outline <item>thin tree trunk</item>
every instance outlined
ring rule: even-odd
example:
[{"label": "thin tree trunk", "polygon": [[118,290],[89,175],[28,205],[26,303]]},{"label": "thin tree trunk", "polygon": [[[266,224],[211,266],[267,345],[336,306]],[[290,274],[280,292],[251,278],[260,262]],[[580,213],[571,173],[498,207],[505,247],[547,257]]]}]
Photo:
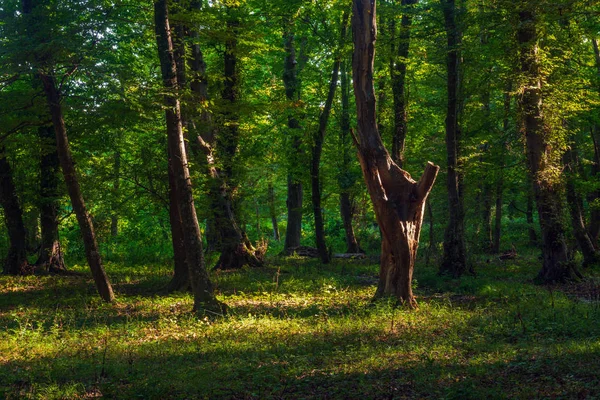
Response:
[{"label": "thin tree trunk", "polygon": [[492,253],[497,254],[500,252],[501,239],[502,217],[504,182],[504,170],[505,166],[504,159],[508,141],[507,137],[509,129],[509,120],[511,100],[510,92],[511,88],[511,83],[508,82],[504,97],[503,135],[503,140],[499,163],[499,175],[496,182],[496,201],[495,218]]},{"label": "thin tree trunk", "polygon": [[40,71],[39,75],[42,81],[54,127],[57,145],[57,150],[61,167],[73,209],[76,215],[83,238],[87,260],[100,295],[105,301],[110,302],[114,300],[113,291],[103,266],[91,216],[88,213],[80,188],[69,144],[58,91],[54,77]]},{"label": "thin tree trunk", "polygon": [[42,151],[40,163],[40,203],[39,208],[40,212],[41,234],[42,240],[39,255],[36,266],[41,267],[49,272],[60,273],[66,270],[63,255],[61,251],[58,230],[59,226],[58,213],[59,208],[58,199],[59,169],[59,158],[57,152],[55,133],[51,127],[40,127],[38,131],[39,136],[42,143]]},{"label": "thin tree trunk", "polygon": [[[291,141],[291,147],[290,163],[292,167],[288,174],[287,182],[287,198],[286,202],[287,210],[287,224],[284,247],[284,253],[289,254],[290,250],[300,246],[302,227],[302,216],[303,188],[299,173],[293,169],[301,165],[300,155],[301,149],[300,125],[294,114],[295,111],[291,110],[288,116],[288,130]],[[294,34],[287,30],[284,35],[286,56],[284,66],[283,80],[287,99],[290,103],[297,103],[300,99],[300,83],[298,77],[298,62],[294,45]]]},{"label": "thin tree trunk", "polygon": [[163,83],[168,93],[164,97],[167,131],[168,147],[176,183],[178,204],[182,222],[186,256],[191,285],[194,296],[194,311],[199,312],[203,310],[214,312],[225,312],[225,306],[215,298],[212,284],[205,267],[201,236],[195,208],[192,187],[189,172],[182,128],[180,103],[174,92],[177,87],[177,72],[172,43],[168,17],[167,0],[156,0],[154,6],[155,26]]},{"label": "thin tree trunk", "polygon": [[[341,56],[338,54],[334,63],[327,98],[322,112],[319,119],[319,125],[318,130],[314,136],[314,142],[312,150],[311,177],[312,201],[315,225],[316,246],[322,263],[326,264],[330,262],[330,258],[325,241],[324,224],[321,205],[321,186],[319,174],[321,155],[329,117],[337,86],[339,72],[341,60]],[[341,29],[340,51],[346,36],[347,14],[343,13]]]},{"label": "thin tree trunk", "polygon": [[456,8],[454,0],[441,0],[443,7],[447,40],[447,112],[445,124],[446,128],[447,168],[447,183],[449,206],[449,221],[446,229],[444,241],[444,253],[440,269],[440,274],[447,274],[454,277],[459,277],[468,270],[472,273],[472,269],[467,267],[466,256],[464,217],[464,201],[462,191],[463,182],[461,167],[459,160],[461,148],[461,135],[458,118],[459,114],[460,60],[459,52],[460,34],[456,21]]},{"label": "thin tree trunk", "polygon": [[[594,204],[590,208],[590,213],[589,234],[593,244],[597,250],[600,250],[600,245],[599,241],[600,237],[600,188],[590,194],[588,200],[590,204]],[[596,178],[596,183],[600,178],[600,125],[595,123],[591,130],[591,135],[594,151],[594,162],[592,165],[592,177]],[[592,42],[594,52],[598,78],[600,82],[600,51],[599,40],[593,37]]]},{"label": "thin tree trunk", "polygon": [[340,212],[344,227],[347,248],[346,253],[364,253],[364,249],[361,249],[354,232],[353,225],[354,206],[352,198],[349,191],[355,183],[355,179],[350,172],[350,157],[348,145],[350,134],[349,91],[350,92],[347,63],[344,61],[341,65],[341,114],[340,135],[342,159],[338,180],[340,188]]},{"label": "thin tree trunk", "polygon": [[280,236],[279,231],[276,211],[275,206],[275,198],[273,184],[269,182],[268,187],[268,197],[269,211],[271,219],[272,224],[273,236],[274,241],[280,241]]},{"label": "thin tree trunk", "polygon": [[354,0],[352,25],[354,34],[353,79],[357,110],[357,135],[355,141],[364,178],[373,204],[376,217],[382,236],[382,247],[379,283],[375,297],[390,295],[411,307],[416,306],[411,283],[426,199],[435,181],[439,168],[429,162],[420,181],[416,183],[408,173],[397,166],[383,145],[377,126],[373,73],[376,33],[376,9],[375,0]]},{"label": "thin tree trunk", "polygon": [[113,208],[111,216],[111,235],[114,239],[114,237],[118,236],[118,216],[116,206],[119,202],[115,199],[119,196],[120,184],[120,172],[121,158],[121,154],[119,150],[117,150],[114,155],[113,172],[113,177],[114,181],[113,188]]},{"label": "thin tree trunk", "polygon": [[8,235],[10,243],[8,254],[3,267],[3,273],[13,275],[26,274],[29,268],[26,248],[27,236],[23,220],[23,215],[16,191],[13,178],[12,169],[6,157],[5,148],[0,146],[0,204],[4,210],[5,224],[8,230]]},{"label": "thin tree trunk", "polygon": [[528,161],[539,216],[542,238],[543,266],[537,278],[544,283],[551,283],[573,278],[579,275],[569,257],[565,237],[565,230],[562,223],[563,213],[559,182],[548,175],[548,169],[553,167],[546,161],[551,159],[551,147],[546,140],[547,134],[542,114],[542,82],[538,54],[538,35],[536,25],[536,17],[534,11],[525,9],[519,12],[519,25],[517,35],[520,51],[521,70],[525,79],[523,90],[520,100],[520,106],[524,124]]},{"label": "thin tree trunk", "polygon": [[534,220],[534,202],[533,185],[531,182],[529,190],[528,188],[527,197],[526,219],[528,227],[529,244],[532,246],[538,246],[539,244],[537,234],[535,229]]},{"label": "thin tree trunk", "polygon": [[416,5],[419,0],[401,0],[402,12],[402,16],[400,30],[397,43],[395,39],[396,30],[394,25],[392,25],[392,38],[391,42],[392,58],[390,61],[390,75],[391,73],[394,110],[394,132],[392,142],[392,158],[401,169],[405,162],[404,155],[408,116],[407,111],[407,99],[405,87],[407,67],[410,43],[410,34],[412,19],[409,9]]},{"label": "thin tree trunk", "polygon": [[[588,202],[591,204],[590,211],[589,236],[596,249],[600,250],[600,246],[599,242],[600,236],[600,188],[592,192],[588,198]],[[600,125],[596,125],[592,127],[591,134],[594,150],[594,161],[591,168],[591,175],[597,182],[600,181]]]},{"label": "thin tree trunk", "polygon": [[600,254],[594,247],[585,225],[585,219],[583,215],[583,200],[577,192],[575,187],[574,176],[578,163],[578,157],[575,143],[572,143],[570,148],[564,153],[563,160],[567,171],[566,184],[566,195],[569,208],[574,236],[581,251],[584,259],[583,266],[586,267],[596,264],[600,259]]}]

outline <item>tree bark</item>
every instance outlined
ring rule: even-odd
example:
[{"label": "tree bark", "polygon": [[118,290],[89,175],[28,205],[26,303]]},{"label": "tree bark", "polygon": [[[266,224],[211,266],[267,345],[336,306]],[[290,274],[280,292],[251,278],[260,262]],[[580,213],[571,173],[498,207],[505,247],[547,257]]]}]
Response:
[{"label": "tree bark", "polygon": [[212,285],[205,267],[201,236],[195,208],[191,181],[188,166],[182,127],[180,103],[175,94],[177,86],[177,72],[172,43],[168,15],[168,9],[166,0],[159,0],[154,2],[154,14],[158,51],[160,60],[163,83],[167,92],[164,97],[168,147],[176,183],[178,204],[181,216],[186,257],[194,299],[194,311],[225,312],[225,306],[215,298]]},{"label": "tree bark", "polygon": [[473,273],[472,269],[467,267],[466,256],[464,217],[463,178],[459,159],[461,151],[461,135],[459,123],[460,54],[459,56],[460,34],[456,21],[456,8],[454,0],[442,0],[447,40],[447,55],[446,59],[447,67],[447,113],[445,122],[447,155],[447,183],[449,206],[449,221],[445,233],[443,258],[440,267],[440,273],[449,275],[453,277],[459,277],[467,271]]},{"label": "tree bark", "polygon": [[420,180],[416,182],[394,162],[384,146],[377,128],[375,97],[373,82],[373,65],[375,52],[376,28],[376,7],[375,0],[354,0],[352,25],[354,34],[353,79],[357,110],[357,136],[355,140],[362,171],[373,204],[376,217],[382,236],[382,246],[379,282],[375,298],[390,295],[411,307],[416,307],[416,301],[413,295],[411,283],[426,199],[435,181],[439,167],[428,163]]},{"label": "tree bark", "polygon": [[407,107],[407,99],[405,87],[406,76],[410,43],[410,32],[412,21],[412,16],[408,10],[417,4],[418,0],[401,0],[402,11],[403,11],[401,22],[400,30],[397,44],[395,38],[395,26],[392,27],[392,33],[391,48],[392,58],[390,61],[390,70],[392,85],[394,112],[394,132],[392,140],[392,158],[401,169],[405,163],[404,154],[408,120]]},{"label": "tree bark", "polygon": [[29,273],[29,267],[27,257],[27,235],[23,220],[23,215],[14,183],[12,169],[6,156],[5,149],[2,145],[0,148],[0,204],[4,210],[5,224],[8,230],[8,235],[10,244],[7,257],[3,267],[4,274],[17,275]]},{"label": "tree bark", "polygon": [[552,161],[553,156],[551,146],[547,141],[548,133],[544,123],[542,108],[542,83],[538,51],[538,36],[535,11],[528,9],[520,9],[519,14],[519,24],[517,34],[517,39],[520,46],[520,56],[521,70],[525,80],[520,99],[520,106],[526,143],[528,164],[533,186],[539,217],[542,236],[542,243],[543,265],[538,275],[538,279],[542,282],[547,283],[559,282],[574,278],[579,275],[572,262],[569,258],[565,237],[565,231],[562,221],[563,217],[562,200],[560,196],[560,181],[549,176],[549,170],[553,168]]},{"label": "tree bark", "polygon": [[39,136],[42,143],[42,151],[40,163],[40,204],[41,244],[39,255],[36,265],[50,272],[59,273],[64,272],[66,268],[60,246],[58,227],[59,228],[58,212],[59,208],[58,199],[59,169],[59,158],[57,152],[55,133],[51,127],[40,127],[38,131]]},{"label": "tree bark", "polygon": [[[295,110],[289,110],[287,127],[289,135],[291,139],[291,146],[290,163],[292,166],[288,174],[287,183],[287,197],[286,201],[287,211],[287,224],[284,247],[284,253],[289,254],[289,250],[300,246],[302,230],[302,216],[303,188],[299,172],[294,170],[301,164],[300,155],[301,149],[300,124],[294,114]],[[284,38],[285,42],[284,47],[286,54],[284,66],[283,80],[285,88],[286,97],[293,107],[300,101],[300,83],[298,77],[298,71],[295,46],[294,45],[294,34],[288,30],[284,34]]]},{"label": "tree bark", "polygon": [[171,235],[174,258],[174,274],[166,288],[169,293],[177,291],[186,291],[191,289],[190,278],[190,274],[186,260],[186,255],[185,242],[183,230],[183,224],[179,207],[176,182],[176,177],[174,172],[173,159],[169,154],[168,161],[169,197],[169,217],[171,229]]}]

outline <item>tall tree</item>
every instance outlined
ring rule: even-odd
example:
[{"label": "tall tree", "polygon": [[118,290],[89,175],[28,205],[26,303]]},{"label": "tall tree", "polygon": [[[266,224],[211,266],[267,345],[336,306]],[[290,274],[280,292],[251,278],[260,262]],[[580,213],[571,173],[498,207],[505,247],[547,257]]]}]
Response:
[{"label": "tall tree", "polygon": [[518,22],[517,39],[520,49],[520,60],[522,79],[522,92],[519,103],[526,143],[528,164],[534,190],[542,236],[543,266],[537,277],[543,282],[557,282],[576,277],[578,273],[569,257],[565,240],[565,229],[563,225],[563,204],[560,194],[560,182],[552,173],[552,169],[557,167],[556,150],[553,150],[549,140],[551,133],[545,124],[543,112],[542,72],[538,49],[539,34],[538,21],[538,8],[529,1],[521,1],[518,6]]},{"label": "tall tree", "polygon": [[[41,81],[52,121],[55,135],[59,160],[73,209],[76,215],[84,243],[86,257],[99,293],[103,300],[110,302],[114,300],[114,293],[103,266],[92,220],[87,210],[81,191],[71,151],[61,104],[61,94],[56,80],[55,69],[53,63],[53,54],[44,52],[36,54],[32,57],[37,62],[35,66],[37,75]],[[34,28],[38,24],[46,22],[40,18],[44,14],[36,12],[43,9],[33,0],[22,0],[22,7],[23,14],[27,21],[25,31],[26,37],[33,41],[40,39]]]},{"label": "tall tree", "polygon": [[328,122],[337,86],[341,60],[341,52],[344,41],[347,34],[346,31],[348,17],[345,12],[342,17],[340,42],[332,69],[332,73],[327,96],[324,107],[319,118],[319,124],[318,129],[313,138],[311,169],[311,187],[312,201],[315,224],[315,234],[317,247],[320,258],[323,263],[328,263],[330,259],[327,247],[325,241],[324,224],[321,205],[321,183],[319,175],[322,150]]},{"label": "tall tree", "polygon": [[460,97],[460,66],[461,62],[460,53],[461,33],[457,21],[457,8],[454,0],[441,0],[444,17],[447,42],[446,55],[447,77],[447,107],[445,124],[447,157],[447,184],[449,207],[449,219],[444,238],[444,252],[442,262],[440,266],[440,273],[458,277],[467,271],[464,216],[463,179],[460,161],[461,147],[461,131],[459,123]]},{"label": "tall tree", "polygon": [[186,258],[194,299],[194,311],[225,312],[225,306],[215,298],[213,287],[205,267],[201,236],[195,208],[191,180],[189,172],[182,126],[180,102],[176,95],[177,81],[177,71],[173,48],[172,36],[169,22],[167,0],[159,0],[154,2],[155,29],[163,83],[167,92],[164,96],[165,113],[167,129],[167,139],[169,154],[174,175],[178,203],[181,216],[185,246]]},{"label": "tall tree", "polygon": [[402,12],[401,24],[397,40],[396,39],[396,28],[392,24],[392,36],[390,41],[392,56],[390,60],[390,72],[392,80],[392,86],[394,110],[394,130],[392,142],[392,157],[401,169],[404,164],[404,152],[408,121],[406,87],[406,76],[409,52],[412,20],[411,12],[418,0],[401,0]]},{"label": "tall tree", "polygon": [[287,224],[284,247],[284,252],[289,253],[290,249],[300,246],[301,235],[302,231],[302,218],[303,186],[297,168],[300,163],[301,147],[301,133],[300,124],[296,115],[296,107],[300,100],[300,82],[298,76],[298,60],[296,56],[295,39],[291,21],[286,24],[284,35],[284,47],[286,54],[284,65],[283,79],[286,97],[290,105],[287,123],[287,133],[290,137],[291,145],[290,161],[291,167],[287,179],[287,198],[286,202],[287,210]]},{"label": "tall tree", "polygon": [[358,155],[366,185],[372,201],[376,217],[382,236],[381,258],[379,283],[375,297],[390,295],[411,307],[416,306],[411,283],[426,199],[435,181],[439,167],[428,163],[420,180],[416,182],[394,162],[382,142],[377,125],[375,97],[373,81],[373,65],[375,53],[376,30],[376,0],[354,0],[352,24],[354,42],[353,73],[357,112],[357,136],[355,140],[358,151]]}]

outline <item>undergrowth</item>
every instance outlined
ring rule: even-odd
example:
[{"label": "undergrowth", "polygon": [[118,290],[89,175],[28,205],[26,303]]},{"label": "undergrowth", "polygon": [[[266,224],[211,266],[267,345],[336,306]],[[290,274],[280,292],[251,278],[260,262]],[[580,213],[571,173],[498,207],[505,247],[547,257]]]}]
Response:
[{"label": "undergrowth", "polygon": [[[171,269],[167,266],[142,266],[106,265],[119,299],[113,304],[105,304],[97,297],[91,279],[80,277],[0,277],[0,398],[12,399],[113,398],[123,399],[258,398],[416,398],[475,399],[518,398],[600,398],[600,307],[598,301],[562,287],[545,288],[530,282],[538,267],[534,254],[504,264],[497,260],[476,259],[478,275],[455,280],[439,277],[434,266],[416,265],[415,283],[419,310],[401,309],[386,301],[371,303],[377,280],[377,266],[367,261],[337,261],[327,266],[299,258],[272,258],[265,269],[212,274],[219,298],[229,304],[229,315],[212,319],[199,319],[190,314],[192,300],[189,294],[164,294]],[[82,265],[74,269],[87,271]]]}]

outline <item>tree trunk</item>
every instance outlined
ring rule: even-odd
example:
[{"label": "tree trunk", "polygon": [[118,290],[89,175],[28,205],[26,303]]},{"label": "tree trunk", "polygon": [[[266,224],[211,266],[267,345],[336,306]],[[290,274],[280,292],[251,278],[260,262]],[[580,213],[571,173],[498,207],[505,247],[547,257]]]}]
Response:
[{"label": "tree trunk", "polygon": [[375,298],[389,294],[411,307],[416,306],[411,283],[426,199],[434,183],[439,168],[428,162],[420,182],[415,182],[408,173],[397,166],[383,145],[377,126],[375,98],[373,82],[373,64],[375,52],[376,28],[376,9],[375,0],[354,0],[352,25],[354,34],[353,79],[357,110],[357,136],[355,140],[363,175],[373,204],[376,217],[382,236],[382,247],[379,282]]},{"label": "tree trunk", "polygon": [[[311,176],[312,201],[315,224],[316,245],[322,263],[327,264],[330,260],[329,253],[325,241],[324,224],[321,205],[321,186],[319,174],[321,155],[329,117],[337,86],[341,57],[338,53],[334,62],[327,98],[319,119],[319,125],[318,130],[314,136],[314,143],[312,149]],[[347,13],[342,16],[341,34],[340,45],[338,51],[341,51],[346,35]]]},{"label": "tree trunk", "polygon": [[272,224],[273,236],[274,241],[280,241],[280,236],[279,231],[276,211],[275,206],[275,198],[273,184],[269,182],[268,187],[268,197],[269,211],[271,219]]},{"label": "tree trunk", "polygon": [[502,148],[499,161],[499,175],[496,182],[496,201],[495,218],[492,253],[496,254],[500,253],[502,219],[503,196],[504,184],[504,167],[505,169],[504,161],[507,145],[507,137],[509,129],[509,120],[511,100],[510,93],[511,87],[511,83],[509,83],[504,94],[504,105],[503,128],[503,139]]},{"label": "tree trunk", "polygon": [[171,280],[167,286],[167,290],[169,293],[177,291],[186,291],[191,289],[190,280],[190,273],[186,261],[186,253],[183,229],[183,225],[179,208],[177,195],[176,178],[174,171],[173,158],[169,156],[168,164],[169,192],[169,217],[171,229],[171,235],[174,258],[174,274]]},{"label": "tree trunk", "polygon": [[[456,21],[456,8],[454,0],[442,0],[447,40],[447,113],[445,122],[446,130],[447,164],[447,184],[449,204],[449,221],[446,229],[444,241],[444,253],[439,273],[459,277],[467,271],[464,218],[463,180],[461,168],[459,161],[461,146],[461,134],[458,120],[459,116],[460,58],[459,54],[460,34]],[[474,272],[469,267],[469,272]]]},{"label": "tree trunk", "polygon": [[[590,212],[589,235],[592,242],[596,249],[600,251],[600,245],[599,241],[600,237],[600,187],[590,194],[588,200],[592,207],[590,207]],[[594,124],[591,131],[594,153],[594,162],[592,165],[592,177],[596,178],[596,182],[598,182],[600,175],[600,124]],[[595,38],[591,39],[593,47],[598,78],[599,83],[600,81],[600,49],[599,40]]]},{"label": "tree trunk", "polygon": [[579,163],[574,142],[569,149],[564,154],[563,159],[567,173],[566,182],[566,195],[570,213],[572,227],[575,238],[584,258],[583,266],[586,267],[596,264],[600,259],[600,255],[595,249],[586,229],[583,211],[583,200],[576,190],[575,185],[575,172]]},{"label": "tree trunk", "polygon": [[121,154],[119,150],[117,150],[114,155],[113,172],[113,208],[111,216],[111,235],[114,239],[118,234],[118,199],[120,187],[120,178]]},{"label": "tree trunk", "polygon": [[[287,198],[286,202],[287,210],[287,224],[284,247],[284,253],[289,254],[290,249],[295,248],[300,246],[302,227],[302,213],[303,191],[302,183],[300,179],[300,174],[294,169],[301,165],[300,155],[301,149],[300,125],[294,114],[294,110],[290,110],[288,117],[288,130],[292,146],[290,158],[290,163],[292,166],[288,174],[287,182]],[[284,35],[286,56],[285,61],[283,79],[287,100],[291,103],[297,103],[300,99],[300,92],[296,54],[294,43],[294,36],[292,32],[287,31]]]},{"label": "tree trunk", "polygon": [[392,142],[392,158],[401,169],[405,161],[404,156],[405,142],[407,131],[407,99],[405,87],[406,75],[410,43],[410,31],[412,22],[412,18],[409,9],[416,4],[419,0],[401,0],[402,13],[401,25],[397,44],[395,38],[395,26],[392,27],[391,53],[393,58],[390,61],[390,71],[392,83],[393,100],[394,108],[394,132]]},{"label": "tree trunk", "polygon": [[528,228],[529,244],[532,246],[538,246],[539,244],[535,228],[534,221],[534,200],[533,189],[533,185],[530,181],[530,188],[528,189],[527,196],[526,220],[527,222]]},{"label": "tree trunk", "polygon": [[41,71],[39,75],[42,81],[54,127],[57,145],[57,150],[61,167],[73,209],[76,215],[83,238],[87,260],[100,295],[105,301],[110,302],[114,300],[113,291],[103,266],[91,217],[88,213],[80,188],[69,144],[58,91],[54,77]]},{"label": "tree trunk", "polygon": [[8,254],[3,267],[4,274],[17,275],[29,273],[26,244],[27,242],[27,236],[23,220],[23,215],[16,191],[12,173],[12,169],[6,156],[5,147],[0,147],[0,204],[4,210],[5,223],[8,230],[8,234],[10,243]]},{"label": "tree trunk", "polygon": [[349,191],[355,183],[355,179],[350,172],[350,155],[348,144],[351,132],[350,127],[349,99],[350,91],[347,62],[343,61],[341,65],[341,114],[340,133],[341,149],[342,153],[341,158],[341,164],[338,179],[340,190],[340,212],[344,227],[347,247],[346,253],[364,253],[358,242],[352,225],[354,213],[354,202]]},{"label": "tree trunk", "polygon": [[42,151],[40,163],[40,203],[39,208],[40,212],[41,234],[42,240],[38,259],[35,265],[50,272],[57,273],[65,272],[66,268],[60,246],[58,227],[59,228],[58,212],[59,208],[58,199],[59,169],[59,158],[57,152],[55,133],[51,127],[40,127],[38,131],[39,136],[42,143]]},{"label": "tree trunk", "polygon": [[[600,250],[600,246],[599,242],[600,236],[600,187],[592,192],[588,198],[588,202],[590,203],[590,212],[589,235],[596,249]],[[591,133],[594,149],[594,161],[592,164],[591,175],[595,180],[596,182],[600,181],[600,125],[596,125],[592,128]]]},{"label": "tree trunk", "polygon": [[520,51],[521,70],[525,79],[520,98],[520,105],[526,139],[527,157],[539,216],[542,238],[543,266],[538,275],[538,279],[545,283],[558,282],[573,278],[579,275],[569,257],[565,239],[565,231],[562,221],[563,216],[562,201],[560,194],[560,181],[552,178],[549,172],[552,167],[552,150],[550,145],[547,141],[548,133],[544,124],[542,109],[542,82],[538,54],[538,35],[536,25],[536,17],[534,11],[525,9],[519,11],[519,25],[517,35]]},{"label": "tree trunk", "polygon": [[340,195],[340,211],[345,231],[346,245],[347,246],[346,253],[356,254],[357,253],[364,253],[364,250],[360,248],[355,235],[352,223],[353,217],[353,205],[348,192],[341,192]]},{"label": "tree trunk", "polygon": [[163,83],[167,92],[164,97],[169,155],[173,169],[179,209],[181,216],[186,257],[194,299],[194,311],[225,312],[225,306],[215,298],[212,285],[205,267],[201,236],[194,203],[191,181],[188,167],[182,127],[180,103],[174,93],[177,86],[177,72],[172,43],[168,17],[168,10],[166,0],[159,0],[154,2],[155,26]]}]

